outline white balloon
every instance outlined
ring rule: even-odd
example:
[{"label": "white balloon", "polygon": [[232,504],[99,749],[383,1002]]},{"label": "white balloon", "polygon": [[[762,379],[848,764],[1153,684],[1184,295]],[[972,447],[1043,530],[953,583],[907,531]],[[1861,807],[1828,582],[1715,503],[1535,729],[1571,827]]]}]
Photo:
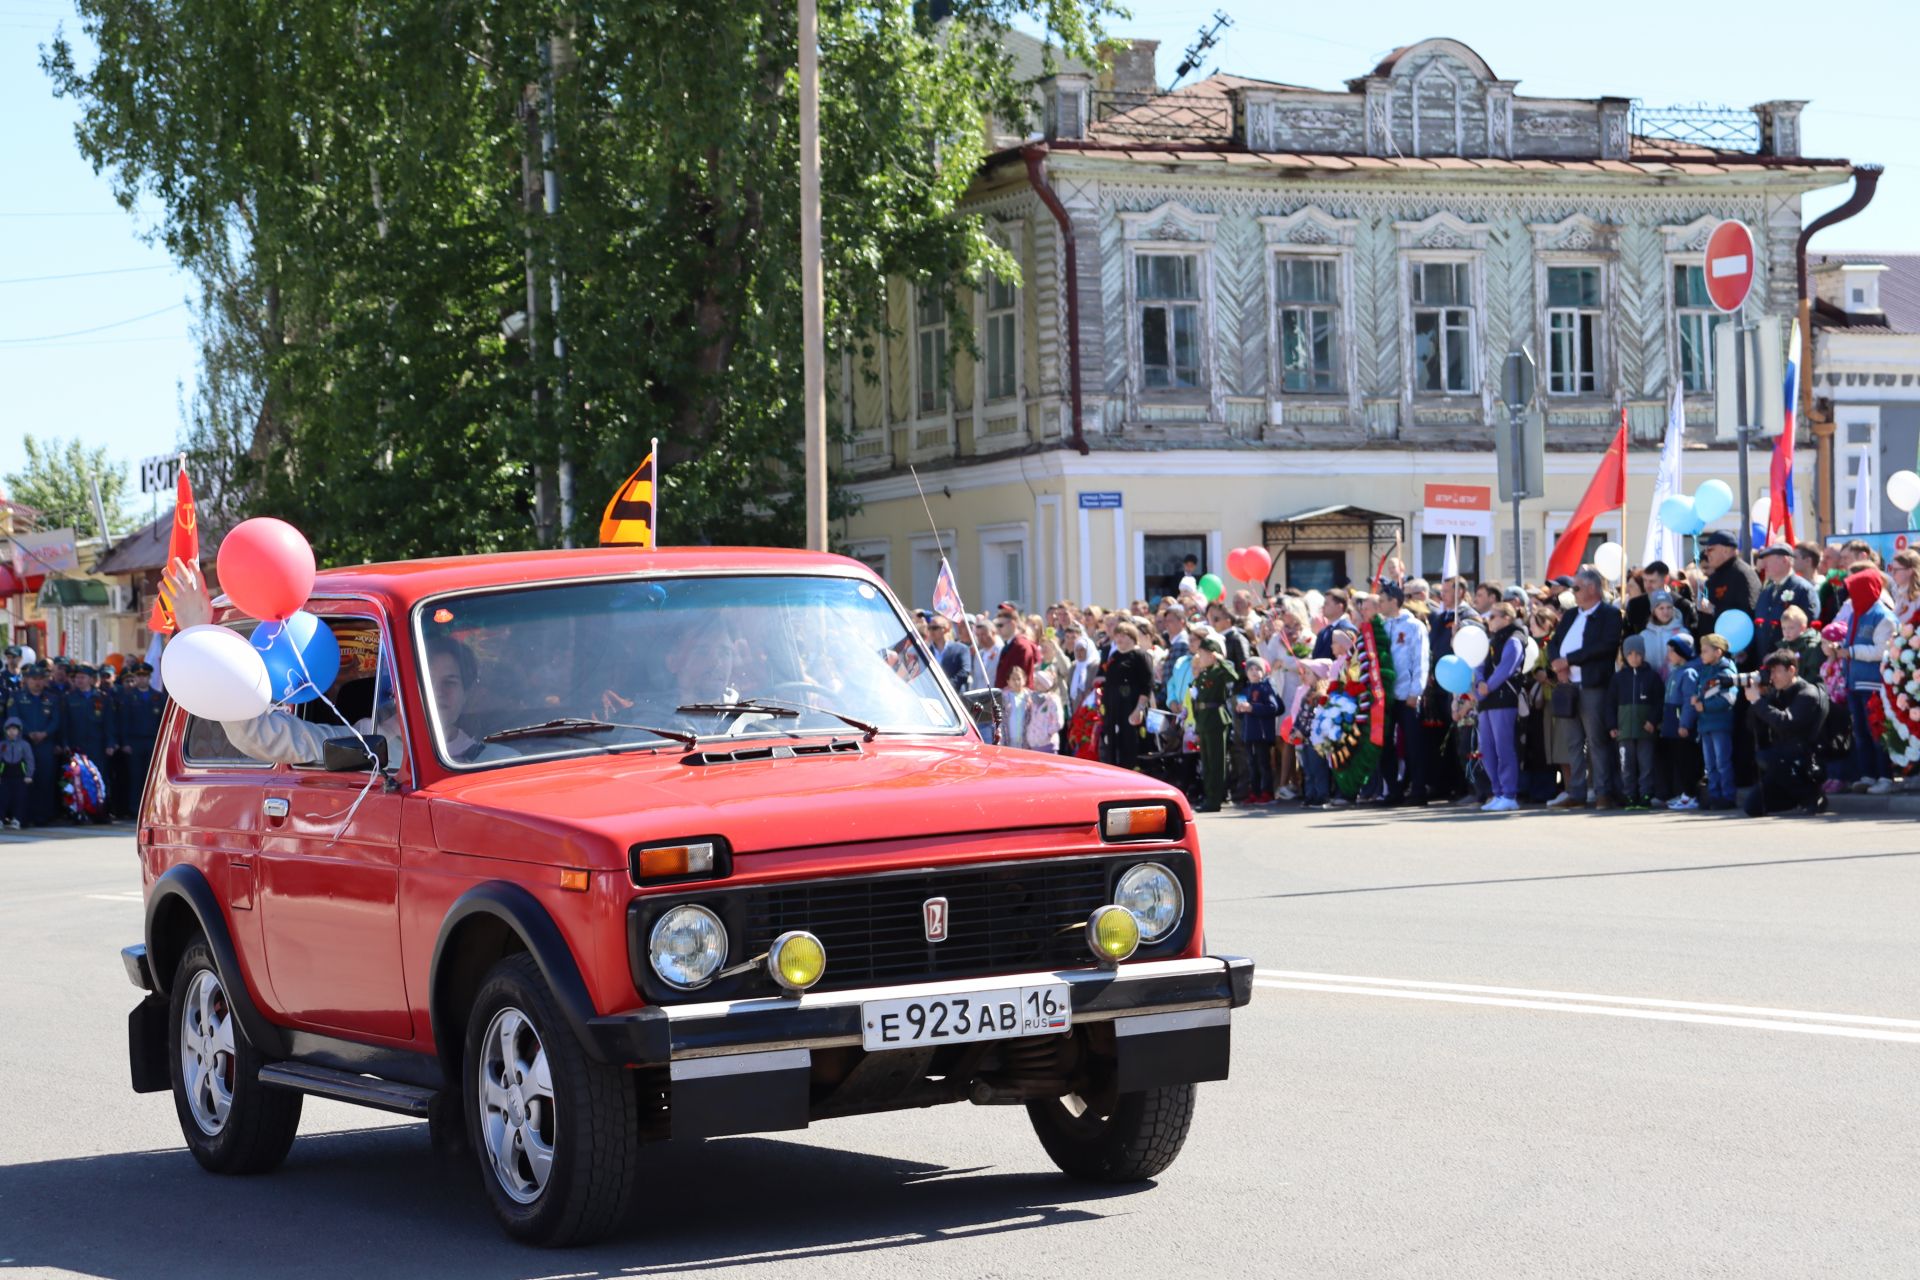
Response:
[{"label": "white balloon", "polygon": [[1178,587],[1178,594],[1198,593],[1197,580],[1191,575],[1181,577]]},{"label": "white balloon", "polygon": [[1625,550],[1619,543],[1608,541],[1597,548],[1594,557],[1594,565],[1609,582],[1618,582],[1624,573],[1625,565]]},{"label": "white balloon", "polygon": [[270,679],[261,655],[240,634],[218,625],[206,624],[185,628],[166,644],[162,657],[166,691],[192,715],[208,721],[247,721],[264,713],[271,704]]},{"label": "white balloon", "polygon": [[1524,662],[1524,669],[1528,671],[1532,670],[1538,662],[1540,657],[1540,648],[1536,639],[1529,635],[1526,641],[1526,648]]},{"label": "white balloon", "polygon": [[1770,495],[1763,494],[1755,499],[1751,507],[1751,522],[1764,530],[1768,527],[1771,505]]},{"label": "white balloon", "polygon": [[1460,657],[1471,666],[1477,668],[1483,664],[1489,652],[1490,640],[1486,631],[1476,626],[1462,626],[1453,637],[1453,653]]},{"label": "white balloon", "polygon": [[1889,476],[1886,483],[1887,494],[1892,503],[1903,512],[1912,512],[1920,503],[1920,475],[1911,470],[1901,470]]},{"label": "white balloon", "polygon": [[30,646],[21,646],[22,667],[37,661],[37,652]]}]

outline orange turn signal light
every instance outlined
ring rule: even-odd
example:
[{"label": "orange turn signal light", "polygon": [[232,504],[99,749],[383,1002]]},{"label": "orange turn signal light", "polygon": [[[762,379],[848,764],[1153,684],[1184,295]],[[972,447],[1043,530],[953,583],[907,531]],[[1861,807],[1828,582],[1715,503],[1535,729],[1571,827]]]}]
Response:
[{"label": "orange turn signal light", "polygon": [[562,869],[560,873],[560,887],[564,890],[582,892],[588,891],[590,881],[589,874],[586,870],[578,869]]},{"label": "orange turn signal light", "polygon": [[638,875],[642,881],[713,873],[715,862],[715,849],[711,842],[693,843],[643,848],[636,851]]},{"label": "orange turn signal light", "polygon": [[1108,839],[1134,839],[1168,834],[1170,819],[1170,808],[1163,804],[1135,806],[1117,806],[1107,809],[1104,816],[1104,836]]}]

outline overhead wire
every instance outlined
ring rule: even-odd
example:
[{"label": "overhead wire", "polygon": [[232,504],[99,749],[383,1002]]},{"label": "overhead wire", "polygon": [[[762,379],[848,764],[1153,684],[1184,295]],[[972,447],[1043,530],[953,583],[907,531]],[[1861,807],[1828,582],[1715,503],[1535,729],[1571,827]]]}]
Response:
[{"label": "overhead wire", "polygon": [[101,325],[59,333],[13,338],[0,338],[0,345],[10,346],[43,343],[110,330],[185,308],[188,304],[183,300],[150,312]]}]

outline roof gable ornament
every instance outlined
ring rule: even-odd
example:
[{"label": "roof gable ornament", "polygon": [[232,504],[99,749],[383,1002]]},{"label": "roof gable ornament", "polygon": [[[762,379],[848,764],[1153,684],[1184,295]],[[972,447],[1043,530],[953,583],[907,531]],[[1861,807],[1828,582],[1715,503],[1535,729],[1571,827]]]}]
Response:
[{"label": "roof gable ornament", "polygon": [[1659,228],[1665,242],[1665,252],[1670,254],[1691,253],[1703,253],[1708,239],[1713,229],[1722,220],[1718,215],[1705,214],[1684,225],[1664,225]]},{"label": "roof gable ornament", "polygon": [[1480,251],[1486,248],[1491,228],[1490,224],[1467,222],[1450,212],[1442,211],[1418,221],[1396,221],[1394,225],[1400,249],[1456,249]]},{"label": "roof gable ornament", "polygon": [[1535,252],[1568,251],[1609,251],[1612,247],[1614,228],[1583,213],[1577,213],[1557,222],[1527,224],[1532,235]]},{"label": "roof gable ornament", "polygon": [[1350,246],[1355,243],[1358,224],[1357,220],[1336,219],[1316,206],[1309,205],[1283,216],[1264,216],[1257,219],[1264,231],[1266,242],[1270,244],[1316,246]]},{"label": "roof gable ornament", "polygon": [[1199,213],[1177,202],[1170,201],[1146,212],[1123,212],[1119,215],[1125,239],[1129,241],[1208,242],[1214,239],[1220,215]]}]

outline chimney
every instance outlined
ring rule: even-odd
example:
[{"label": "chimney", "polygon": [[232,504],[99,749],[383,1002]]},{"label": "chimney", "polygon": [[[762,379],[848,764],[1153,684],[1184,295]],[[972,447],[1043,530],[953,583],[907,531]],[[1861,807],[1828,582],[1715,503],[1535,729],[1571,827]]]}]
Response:
[{"label": "chimney", "polygon": [[1829,259],[1812,268],[1812,289],[1816,299],[1840,310],[1850,317],[1859,317],[1863,320],[1878,320],[1885,315],[1878,296],[1881,277],[1891,269],[1884,264],[1870,261],[1850,261]]},{"label": "chimney", "polygon": [[1062,72],[1042,79],[1040,86],[1044,107],[1044,130],[1048,140],[1083,140],[1087,135],[1091,102],[1092,79],[1084,74]]},{"label": "chimney", "polygon": [[1117,94],[1151,96],[1160,92],[1157,80],[1156,60],[1158,40],[1135,39],[1130,41],[1119,41],[1103,46],[1101,52],[1108,72],[1103,78],[1111,82],[1105,86]]},{"label": "chimney", "polygon": [[1787,158],[1802,156],[1800,125],[1800,114],[1806,104],[1805,100],[1775,100],[1755,105],[1752,109],[1759,120],[1760,132],[1759,154]]}]

